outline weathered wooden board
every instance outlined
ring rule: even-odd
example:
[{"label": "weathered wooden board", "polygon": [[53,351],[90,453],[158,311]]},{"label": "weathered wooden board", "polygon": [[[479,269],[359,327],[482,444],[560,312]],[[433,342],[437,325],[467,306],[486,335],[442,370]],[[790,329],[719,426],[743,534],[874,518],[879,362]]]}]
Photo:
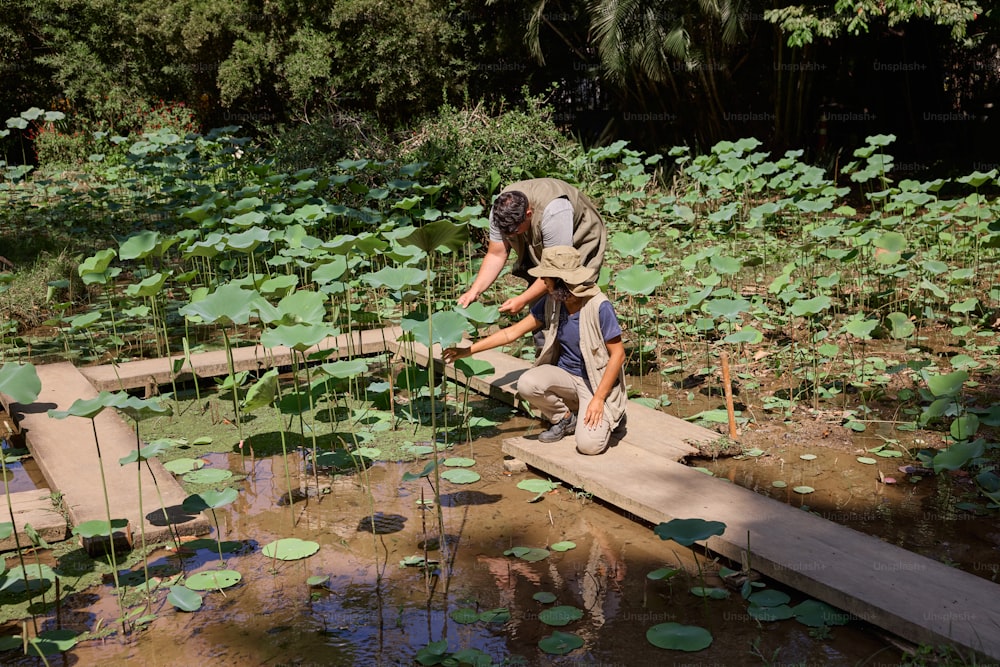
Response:
[{"label": "weathered wooden board", "polygon": [[[47,490],[32,490],[12,493],[9,497],[14,517],[14,524],[17,537],[13,534],[4,539],[0,539],[0,552],[14,550],[19,543],[22,548],[32,545],[24,529],[25,525],[30,525],[45,542],[52,544],[65,540],[69,534],[69,526],[66,518],[54,503],[51,492]],[[0,494],[0,503],[5,509],[7,505],[7,496]],[[4,511],[2,515],[5,521],[9,521],[8,513]]]}]

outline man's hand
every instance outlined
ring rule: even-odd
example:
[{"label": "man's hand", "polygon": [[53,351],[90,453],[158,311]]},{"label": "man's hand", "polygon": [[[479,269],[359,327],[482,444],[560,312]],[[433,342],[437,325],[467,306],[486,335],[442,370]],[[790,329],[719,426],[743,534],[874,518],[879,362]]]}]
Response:
[{"label": "man's hand", "polygon": [[454,347],[446,349],[442,352],[442,360],[447,364],[452,363],[458,359],[471,356],[471,347],[461,348]]},{"label": "man's hand", "polygon": [[468,308],[468,306],[477,301],[479,294],[475,291],[470,289],[461,295],[457,300],[457,305],[463,308]]}]

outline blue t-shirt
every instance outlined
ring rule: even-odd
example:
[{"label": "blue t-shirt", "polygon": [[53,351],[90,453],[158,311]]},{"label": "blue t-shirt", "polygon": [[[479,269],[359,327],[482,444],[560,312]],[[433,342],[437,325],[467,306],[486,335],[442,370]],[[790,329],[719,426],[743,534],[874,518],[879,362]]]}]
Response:
[{"label": "blue t-shirt", "polygon": [[[560,346],[560,351],[556,365],[574,375],[587,379],[586,371],[580,345],[580,312],[569,314],[564,307],[560,312],[560,318],[557,335],[557,340]],[[599,311],[599,322],[604,341],[608,341],[622,335],[621,328],[616,316],[612,303],[608,300],[600,304]],[[545,306],[548,298],[547,294],[537,301],[531,308],[531,313],[544,327],[545,317]]]}]

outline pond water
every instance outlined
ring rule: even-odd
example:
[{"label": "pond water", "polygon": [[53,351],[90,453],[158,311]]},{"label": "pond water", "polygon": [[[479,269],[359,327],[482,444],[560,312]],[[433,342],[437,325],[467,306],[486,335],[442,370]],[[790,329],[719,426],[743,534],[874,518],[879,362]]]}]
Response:
[{"label": "pond water", "polygon": [[[762,453],[750,456],[692,459],[689,463],[756,492],[874,536],[901,547],[996,582],[1000,576],[1000,532],[994,512],[985,510],[985,503],[972,478],[962,470],[935,475],[905,454],[924,445],[919,435],[886,430],[886,434],[855,434],[838,426],[839,439],[833,435],[810,437],[802,422],[774,425],[747,439],[747,446]],[[871,450],[886,445],[887,440],[896,444],[890,448],[903,456],[881,456]],[[815,490],[803,495],[792,490],[803,485]]]},{"label": "pond water", "polygon": [[[516,487],[533,472],[506,474],[500,449],[502,439],[523,433],[533,422],[517,416],[500,424],[492,436],[456,446],[446,455],[473,458],[481,480],[467,485],[441,481],[440,496],[447,550],[433,550],[437,510],[420,504],[434,495],[426,479],[404,481],[404,473],[421,471],[426,460],[374,463],[366,474],[319,478],[325,493],[316,494],[311,473],[294,472],[292,505],[280,457],[245,458],[235,453],[208,456],[209,465],[247,474],[238,501],[220,510],[220,540],[239,543],[237,550],[223,554],[226,567],[241,572],[243,582],[224,591],[206,592],[202,608],[192,613],[178,611],[159,594],[152,610],[157,616],[143,632],[79,644],[61,665],[410,665],[429,642],[446,640],[448,652],[477,648],[490,664],[560,665],[753,664],[758,662],[819,665],[898,665],[903,654],[871,627],[853,621],[843,626],[812,628],[794,619],[762,623],[749,616],[746,602],[734,591],[725,600],[696,597],[689,589],[701,585],[722,587],[716,563],[655,535],[652,530],[583,495],[562,487],[533,503],[536,494]],[[110,581],[104,587],[67,595],[60,611],[60,625],[85,632],[119,616]],[[703,627],[714,637],[710,647],[694,654],[657,648],[646,640],[647,629],[668,622]],[[165,550],[154,554],[150,564],[158,578],[220,568],[218,551],[201,548],[184,555]],[[262,555],[261,546],[287,536],[316,541],[321,547],[312,557],[279,562]],[[545,655],[538,642],[557,631],[577,635],[584,645],[565,655]],[[576,546],[534,562],[503,554],[515,546],[542,548],[569,540]],[[563,626],[548,625],[542,612],[558,604],[578,608],[581,617]],[[507,617],[463,623],[451,616],[458,610],[485,611],[507,609]],[[411,555],[441,561],[429,577],[423,568],[400,566]],[[646,575],[665,566],[682,570],[671,579],[654,581]],[[39,665],[40,660],[3,653],[4,665]],[[329,577],[324,586],[309,586],[307,578]],[[535,594],[553,593],[554,602],[539,602]],[[788,590],[793,605],[805,600],[801,594]]]}]

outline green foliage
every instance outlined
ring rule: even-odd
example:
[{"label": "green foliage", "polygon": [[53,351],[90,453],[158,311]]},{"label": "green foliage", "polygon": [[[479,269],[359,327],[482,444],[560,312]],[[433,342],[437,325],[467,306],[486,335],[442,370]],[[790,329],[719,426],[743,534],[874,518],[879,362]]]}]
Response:
[{"label": "green foliage", "polygon": [[777,9],[764,10],[764,18],[780,27],[785,34],[789,46],[802,46],[810,44],[818,38],[831,39],[846,33],[854,36],[870,32],[874,25],[882,24],[892,27],[915,20],[930,20],[935,23],[949,28],[952,39],[958,42],[969,42],[968,29],[983,13],[982,5],[974,0],[894,0],[890,2],[878,2],[874,0],[863,0],[859,2],[829,2],[804,5],[791,5]]},{"label": "green foliage", "polygon": [[390,131],[383,127],[373,114],[363,113],[332,112],[314,114],[308,121],[278,125],[264,130],[264,140],[278,170],[295,171],[313,167],[321,172],[333,170],[337,162],[344,159],[357,160],[364,158],[379,161],[391,159],[397,151],[395,139]]},{"label": "green foliage", "polygon": [[488,206],[497,190],[510,182],[563,172],[577,148],[560,131],[552,121],[552,108],[540,97],[532,97],[524,93],[525,108],[499,107],[489,111],[481,105],[460,109],[444,106],[437,113],[414,128],[412,137],[404,143],[398,159],[403,163],[416,162],[426,163],[423,173],[427,179],[449,183],[450,200],[471,204],[479,203]]},{"label": "green foliage", "polygon": [[482,105],[463,108],[444,106],[435,114],[414,122],[408,129],[390,133],[373,115],[337,113],[322,116],[307,123],[282,126],[268,136],[268,144],[274,153],[276,165],[288,169],[316,168],[320,172],[333,171],[343,159],[365,159],[402,165],[421,164],[420,177],[425,182],[448,184],[441,196],[443,202],[457,207],[478,203],[488,205],[493,194],[508,182],[566,171],[570,166],[569,159],[578,149],[552,121],[552,109],[539,97],[526,97],[522,108],[498,106],[491,113]]}]

